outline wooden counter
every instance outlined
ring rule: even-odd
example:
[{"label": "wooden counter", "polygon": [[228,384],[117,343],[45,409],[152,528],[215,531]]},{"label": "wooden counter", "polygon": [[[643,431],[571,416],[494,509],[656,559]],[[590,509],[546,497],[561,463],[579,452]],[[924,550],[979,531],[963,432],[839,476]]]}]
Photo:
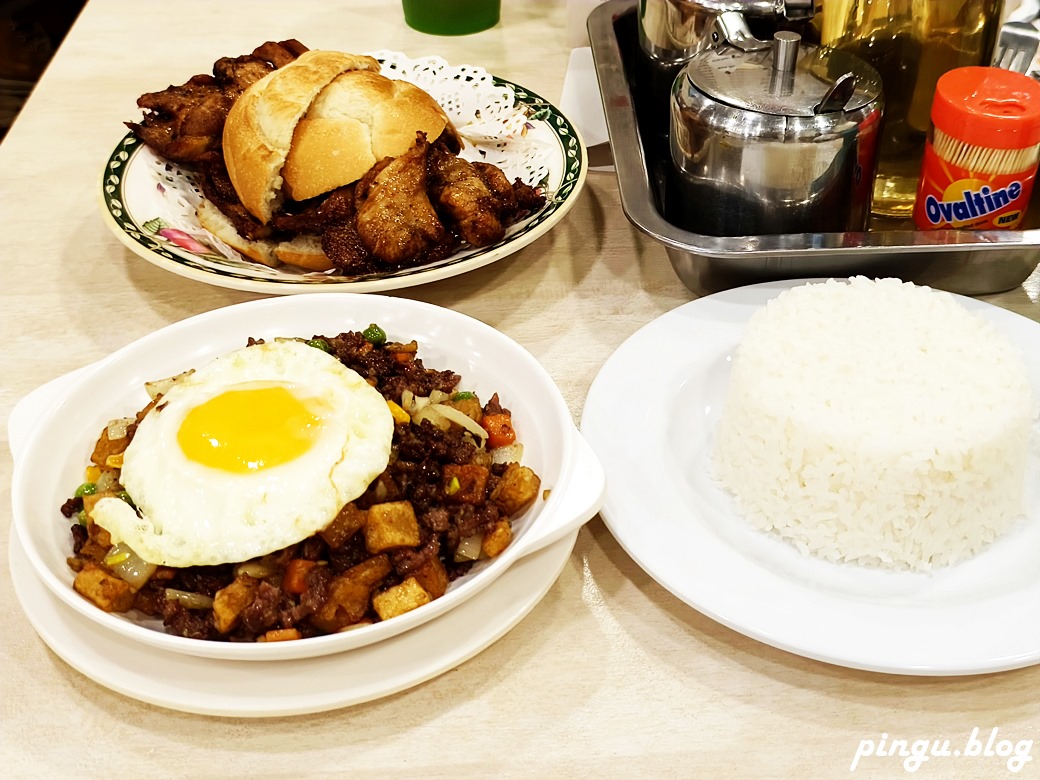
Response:
[{"label": "wooden counter", "polygon": [[[582,530],[564,571],[543,601],[506,637],[456,669],[410,690],[348,709],[275,719],[225,719],[181,713],[134,701],[89,680],[59,659],[37,636],[16,601],[10,576],[0,576],[0,702],[0,766],[5,777],[580,777],[833,778],[846,777],[861,739],[966,740],[975,727],[1011,740],[1040,740],[1040,667],[967,678],[913,678],[848,670],[801,658],[753,641],[700,615],[661,588],[628,557],[597,517]],[[0,418],[30,390],[177,319],[261,296],[196,283],[152,266],[123,247],[101,220],[96,194],[103,163],[124,131],[121,122],[137,118],[136,97],[206,70],[217,57],[249,51],[263,40],[296,37],[312,48],[401,50],[413,56],[437,54],[454,63],[472,62],[558,102],[568,54],[564,3],[505,0],[501,25],[487,32],[456,38],[429,37],[406,28],[399,5],[391,2],[301,0],[291,3],[144,3],[125,0],[91,0],[0,148],[0,302],[3,348]],[[587,390],[601,365],[625,338],[661,314],[693,298],[672,271],[663,249],[634,230],[622,214],[613,173],[592,172],[576,206],[552,232],[510,258],[466,275],[400,291],[399,295],[449,307],[489,323],[529,349],[553,375],[578,421]],[[932,760],[919,770],[919,777],[1006,777],[1009,771],[1000,757]],[[1040,321],[1039,279],[989,300]],[[898,777],[905,773],[899,758],[862,758],[855,776]],[[0,560],[7,561],[10,501],[0,508]],[[9,485],[12,467],[5,431],[0,452],[0,482]],[[1040,743],[1019,777],[1040,774]],[[1033,614],[1009,615],[1008,620],[1040,620],[1040,605]]]}]

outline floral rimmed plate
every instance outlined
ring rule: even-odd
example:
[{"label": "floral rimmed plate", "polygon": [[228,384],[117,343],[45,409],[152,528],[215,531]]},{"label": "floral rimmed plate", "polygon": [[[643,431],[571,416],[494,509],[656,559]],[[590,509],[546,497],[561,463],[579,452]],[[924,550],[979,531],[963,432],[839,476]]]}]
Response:
[{"label": "floral rimmed plate", "polygon": [[549,102],[517,84],[495,77],[475,65],[452,66],[436,56],[413,60],[393,51],[370,52],[382,62],[385,75],[417,83],[442,104],[466,143],[461,157],[495,163],[512,179],[517,178],[542,189],[547,201],[541,210],[509,228],[503,241],[484,248],[464,247],[443,260],[411,268],[357,276],[312,272],[286,265],[273,269],[248,260],[200,227],[194,211],[202,196],[193,172],[161,158],[130,133],[123,137],[108,159],[101,180],[101,210],[107,224],[124,245],[149,262],[180,275],[214,285],[248,291],[277,294],[327,291],[374,292],[404,288],[455,276],[495,262],[523,248],[552,228],[574,204],[588,172],[586,151],[576,127]]}]

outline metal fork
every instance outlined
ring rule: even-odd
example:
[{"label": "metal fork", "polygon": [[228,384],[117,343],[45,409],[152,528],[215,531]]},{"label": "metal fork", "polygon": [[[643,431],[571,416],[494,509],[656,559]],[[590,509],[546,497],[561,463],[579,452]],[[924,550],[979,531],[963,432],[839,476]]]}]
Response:
[{"label": "metal fork", "polygon": [[1030,23],[1022,21],[1010,21],[1001,26],[991,65],[1021,73],[1027,73],[1030,68],[1040,46],[1040,31]]}]

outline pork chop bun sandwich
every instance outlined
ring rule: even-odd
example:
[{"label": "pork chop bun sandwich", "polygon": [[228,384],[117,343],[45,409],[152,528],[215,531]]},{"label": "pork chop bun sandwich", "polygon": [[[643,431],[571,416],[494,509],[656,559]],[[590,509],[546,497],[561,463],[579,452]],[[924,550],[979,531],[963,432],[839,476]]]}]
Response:
[{"label": "pork chop bun sandwich", "polygon": [[231,220],[215,202],[227,199],[209,197],[199,206],[198,217],[203,227],[249,258],[271,266],[284,262],[321,272],[336,267],[321,248],[321,236],[314,232],[288,237],[278,216],[285,209],[292,215],[298,204],[311,203],[333,191],[355,183],[381,161],[405,154],[421,134],[432,142],[438,139],[456,155],[463,144],[445,111],[428,93],[408,82],[390,79],[380,73],[380,63],[372,57],[324,50],[311,50],[253,83],[233,102],[223,128],[222,147],[227,176],[242,207],[263,226],[274,226],[274,231],[251,231],[253,236],[242,235],[241,220]]}]

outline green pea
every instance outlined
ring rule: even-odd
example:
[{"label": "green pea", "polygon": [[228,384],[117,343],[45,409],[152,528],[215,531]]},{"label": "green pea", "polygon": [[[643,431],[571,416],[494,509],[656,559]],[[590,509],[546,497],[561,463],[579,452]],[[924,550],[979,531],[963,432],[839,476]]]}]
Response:
[{"label": "green pea", "polygon": [[307,341],[306,344],[311,347],[316,348],[328,353],[331,353],[331,347],[326,340],[319,338],[315,338]]},{"label": "green pea", "polygon": [[452,400],[456,401],[473,399],[477,397],[474,392],[468,391],[461,391],[454,393],[451,397]]},{"label": "green pea", "polygon": [[363,337],[369,342],[375,346],[382,346],[386,341],[386,334],[381,327],[373,323],[362,332]]},{"label": "green pea", "polygon": [[94,495],[97,491],[96,483],[90,482],[85,482],[78,487],[75,491],[74,496],[81,498],[88,495]]}]

